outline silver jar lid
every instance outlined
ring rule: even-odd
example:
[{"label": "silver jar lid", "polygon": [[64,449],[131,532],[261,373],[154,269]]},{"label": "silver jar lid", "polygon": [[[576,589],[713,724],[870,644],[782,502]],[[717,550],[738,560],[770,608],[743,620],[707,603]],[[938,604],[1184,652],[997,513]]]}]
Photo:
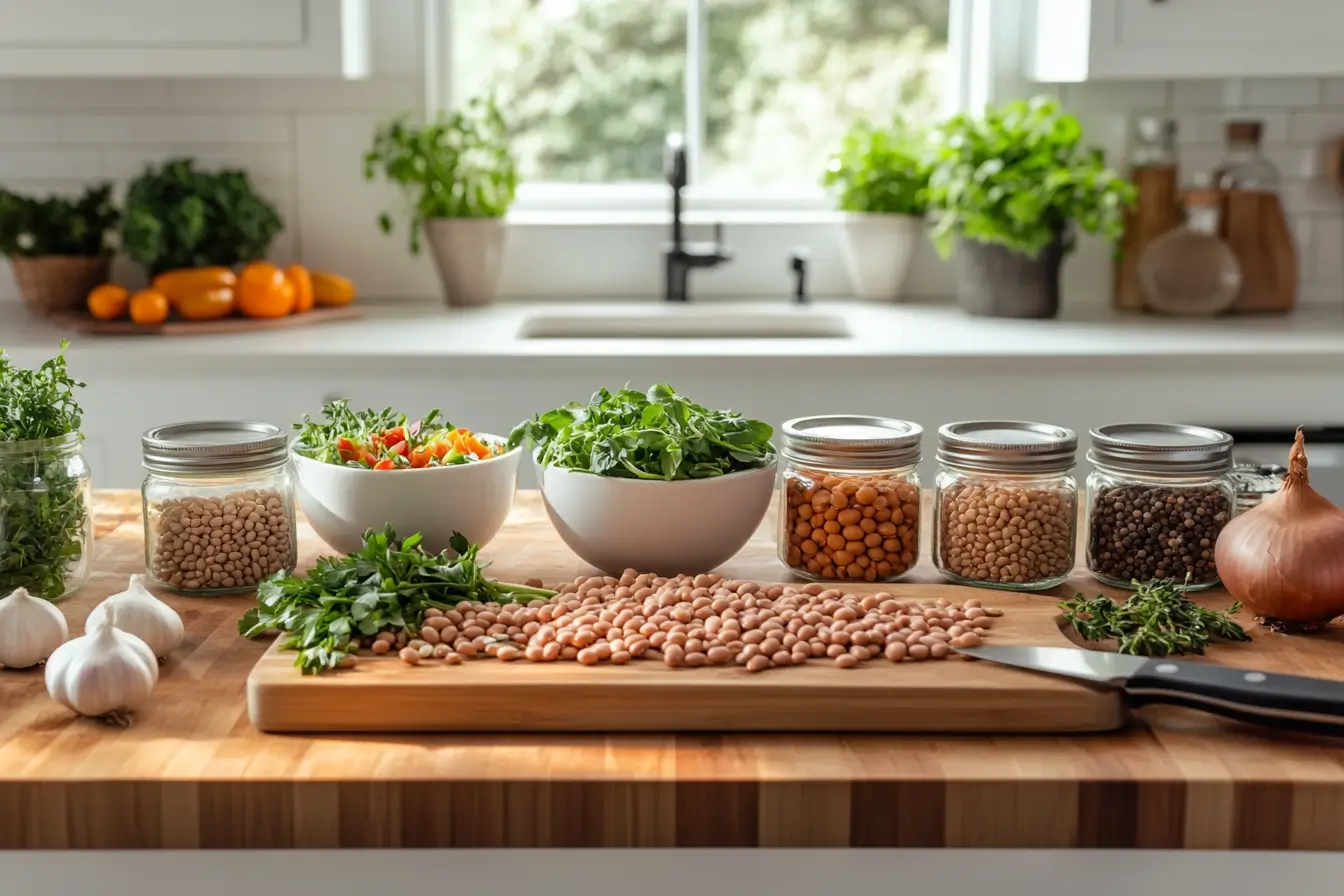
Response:
[{"label": "silver jar lid", "polygon": [[782,454],[787,460],[816,465],[833,465],[843,469],[875,470],[913,465],[920,460],[922,428],[919,424],[890,418],[864,415],[820,415],[793,419],[785,422]]},{"label": "silver jar lid", "polygon": [[148,470],[167,473],[237,473],[274,467],[286,463],[288,452],[288,437],[277,427],[267,423],[236,421],[202,421],[168,425],[148,430],[142,437],[143,466]]},{"label": "silver jar lid", "polygon": [[1077,436],[1073,431],[1063,427],[1026,421],[963,421],[946,424],[940,428],[937,458],[941,464],[954,468],[979,472],[1041,474],[1067,472],[1076,465]]},{"label": "silver jar lid", "polygon": [[1164,423],[1124,423],[1099,427],[1090,432],[1092,446],[1086,458],[1096,466],[1111,470],[1159,476],[1177,477],[1225,474],[1233,468],[1233,438],[1226,433],[1205,427]]}]

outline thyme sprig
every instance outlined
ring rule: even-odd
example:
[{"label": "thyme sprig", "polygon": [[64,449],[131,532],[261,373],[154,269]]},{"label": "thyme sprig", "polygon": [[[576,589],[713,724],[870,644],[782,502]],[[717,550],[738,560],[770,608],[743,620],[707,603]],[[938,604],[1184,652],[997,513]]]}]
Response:
[{"label": "thyme sprig", "polygon": [[1090,599],[1081,594],[1059,605],[1067,622],[1072,625],[1082,638],[1091,642],[1116,641],[1120,653],[1158,657],[1186,654],[1203,654],[1213,639],[1248,641],[1251,637],[1231,617],[1242,607],[1239,602],[1222,612],[1204,608],[1188,597],[1189,575],[1184,584],[1171,579],[1135,584],[1136,591],[1121,604],[1103,595]]}]

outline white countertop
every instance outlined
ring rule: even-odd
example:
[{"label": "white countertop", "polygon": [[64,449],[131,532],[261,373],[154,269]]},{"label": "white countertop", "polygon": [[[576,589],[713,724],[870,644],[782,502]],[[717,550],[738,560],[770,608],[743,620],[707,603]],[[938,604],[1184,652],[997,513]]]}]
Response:
[{"label": "white countertop", "polygon": [[[1110,370],[1178,371],[1224,365],[1228,373],[1295,372],[1344,372],[1344,313],[1312,309],[1285,316],[1245,316],[1210,319],[1176,319],[1098,311],[1049,321],[972,318],[952,305],[886,305],[821,301],[800,313],[844,316],[853,334],[849,338],[619,339],[526,339],[518,336],[525,319],[540,313],[673,315],[685,310],[656,302],[571,304],[552,303],[500,304],[487,309],[450,311],[438,306],[367,303],[364,319],[277,331],[188,337],[91,337],[68,333],[15,307],[0,309],[0,347],[25,367],[49,356],[61,337],[70,338],[72,366],[83,376],[106,370],[158,370],[178,364],[244,363],[251,367],[338,369],[354,362],[373,370],[414,361],[418,369],[440,372],[503,361],[512,369],[542,369],[536,362],[572,361],[583,364],[660,357],[673,367],[718,359],[728,370],[740,364],[796,363],[799,359],[932,369],[1043,370]],[[703,305],[714,313],[738,315],[785,311],[779,303],[719,303]]]}]

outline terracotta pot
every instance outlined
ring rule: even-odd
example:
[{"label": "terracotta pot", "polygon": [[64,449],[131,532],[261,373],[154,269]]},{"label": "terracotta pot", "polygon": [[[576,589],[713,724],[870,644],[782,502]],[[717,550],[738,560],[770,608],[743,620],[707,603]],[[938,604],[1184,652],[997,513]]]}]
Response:
[{"label": "terracotta pot", "polygon": [[451,307],[476,307],[491,304],[496,298],[507,236],[507,225],[499,218],[474,219],[433,219],[425,222],[425,232],[442,286],[446,303]]},{"label": "terracotta pot", "polygon": [[112,256],[72,256],[10,257],[15,280],[26,305],[37,315],[48,316],[61,312],[76,311],[85,309],[88,293],[96,286],[109,280]]},{"label": "terracotta pot", "polygon": [[922,218],[909,215],[848,213],[845,217],[843,228],[843,250],[855,297],[870,300],[894,300],[899,297],[909,269],[914,247],[924,236],[925,224]]}]

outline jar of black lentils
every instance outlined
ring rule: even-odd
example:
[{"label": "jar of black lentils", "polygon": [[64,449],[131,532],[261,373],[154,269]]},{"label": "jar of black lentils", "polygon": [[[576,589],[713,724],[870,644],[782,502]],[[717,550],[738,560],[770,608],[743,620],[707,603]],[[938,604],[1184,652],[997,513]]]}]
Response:
[{"label": "jar of black lentils", "polygon": [[959,584],[1020,591],[1045,590],[1064,582],[1074,566],[1077,513],[1077,487],[1073,475],[1077,438],[1073,431],[1052,425],[1019,421],[968,421],[944,425],[939,432],[933,547],[936,567],[943,576]]},{"label": "jar of black lentils", "polygon": [[1086,458],[1095,466],[1086,483],[1087,521],[1087,566],[1095,578],[1109,585],[1130,588],[1137,584],[1162,579],[1187,580],[1192,589],[1210,588],[1220,582],[1213,553],[1220,533],[1235,511],[1236,490],[1231,474],[1233,467],[1233,438],[1214,429],[1176,424],[1135,423],[1105,426],[1091,431],[1092,446]]}]

